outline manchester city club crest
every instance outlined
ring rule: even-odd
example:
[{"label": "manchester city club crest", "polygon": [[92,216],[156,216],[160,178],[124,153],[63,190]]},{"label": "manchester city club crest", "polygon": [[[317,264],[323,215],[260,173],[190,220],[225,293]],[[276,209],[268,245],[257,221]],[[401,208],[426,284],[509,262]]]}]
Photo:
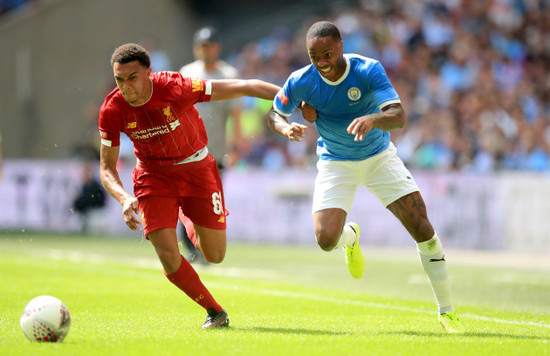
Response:
[{"label": "manchester city club crest", "polygon": [[347,94],[349,99],[353,101],[356,101],[360,99],[361,97],[361,91],[356,87],[352,87],[348,90]]}]

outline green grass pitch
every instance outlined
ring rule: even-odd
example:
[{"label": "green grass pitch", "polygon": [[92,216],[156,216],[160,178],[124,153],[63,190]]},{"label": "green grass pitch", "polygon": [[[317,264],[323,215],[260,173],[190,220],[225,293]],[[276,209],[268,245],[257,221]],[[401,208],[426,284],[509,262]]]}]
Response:
[{"label": "green grass pitch", "polygon": [[[91,236],[55,236],[27,233],[17,235],[0,232],[0,355],[301,355],[550,355],[550,268],[523,261],[498,259],[498,254],[472,254],[462,251],[447,251],[455,306],[466,328],[464,334],[452,335],[444,333],[438,324],[435,302],[426,277],[421,269],[414,246],[398,249],[363,246],[368,268],[361,280],[354,280],[347,271],[342,250],[327,253],[314,246],[247,245],[229,242],[226,259],[222,264],[196,267],[203,281],[230,315],[231,328],[219,330],[202,330],[206,312],[165,279],[150,243],[139,238],[110,238]],[[25,338],[19,327],[20,314],[29,300],[44,293],[61,299],[70,310],[72,318],[71,330],[62,344],[32,343]]]}]

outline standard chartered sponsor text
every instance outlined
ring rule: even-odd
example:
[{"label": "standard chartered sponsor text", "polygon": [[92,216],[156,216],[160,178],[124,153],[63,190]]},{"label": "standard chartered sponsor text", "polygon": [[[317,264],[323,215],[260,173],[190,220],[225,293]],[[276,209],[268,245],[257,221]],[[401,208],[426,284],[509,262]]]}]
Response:
[{"label": "standard chartered sponsor text", "polygon": [[155,136],[161,134],[166,134],[170,132],[170,131],[167,125],[163,125],[165,126],[159,126],[155,127],[145,130],[138,131],[131,134],[131,137],[135,139],[147,139]]}]

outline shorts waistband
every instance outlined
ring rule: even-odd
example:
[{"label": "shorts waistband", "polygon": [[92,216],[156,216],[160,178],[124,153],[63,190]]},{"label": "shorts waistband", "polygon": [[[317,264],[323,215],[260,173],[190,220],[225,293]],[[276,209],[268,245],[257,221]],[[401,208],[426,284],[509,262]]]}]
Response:
[{"label": "shorts waistband", "polygon": [[204,148],[196,152],[196,153],[189,157],[179,162],[175,163],[174,164],[174,165],[187,164],[187,163],[199,161],[203,159],[208,155],[208,151],[207,147],[204,147]]},{"label": "shorts waistband", "polygon": [[207,147],[205,147],[198,151],[184,160],[171,164],[167,165],[161,165],[153,163],[140,161],[139,159],[137,160],[136,169],[141,170],[169,171],[178,170],[184,169],[185,170],[187,166],[196,166],[196,164],[202,162],[209,154]]}]

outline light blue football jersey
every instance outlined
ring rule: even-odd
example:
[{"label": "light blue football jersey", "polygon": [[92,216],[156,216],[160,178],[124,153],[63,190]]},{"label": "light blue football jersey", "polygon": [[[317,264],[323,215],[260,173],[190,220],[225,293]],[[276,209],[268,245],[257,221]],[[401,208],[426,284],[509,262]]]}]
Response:
[{"label": "light blue football jersey", "polygon": [[305,101],[317,111],[317,119],[314,123],[320,136],[317,147],[317,154],[321,160],[363,160],[383,151],[389,146],[390,138],[389,132],[374,128],[368,133],[362,141],[354,141],[354,135],[348,133],[347,128],[354,119],[368,114],[381,112],[381,108],[393,103],[400,103],[400,99],[392,85],[379,61],[358,55],[352,54],[345,54],[346,70],[342,77],[336,82],[332,82],[321,76],[317,69],[312,64],[292,73],[274,100],[274,107],[275,111],[286,117],[293,113],[301,101]]}]

